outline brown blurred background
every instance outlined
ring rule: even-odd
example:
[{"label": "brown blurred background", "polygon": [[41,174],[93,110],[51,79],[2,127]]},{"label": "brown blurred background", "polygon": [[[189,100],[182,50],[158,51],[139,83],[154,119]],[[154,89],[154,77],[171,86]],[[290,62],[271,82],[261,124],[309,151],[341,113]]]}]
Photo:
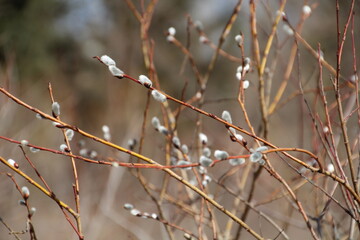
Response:
[{"label": "brown blurred background", "polygon": [[[123,71],[136,78],[141,74],[147,75],[140,46],[139,25],[124,1],[102,0],[84,1],[30,0],[0,0],[0,84],[25,102],[46,112],[51,113],[51,103],[47,87],[51,82],[56,102],[61,104],[61,116],[63,120],[95,135],[102,137],[102,125],[109,125],[113,142],[126,148],[128,139],[139,138],[147,94],[145,89],[127,80],[118,80],[112,77],[104,66],[91,57],[106,54],[112,57]],[[81,210],[85,239],[168,239],[163,226],[157,222],[133,217],[121,207],[124,203],[131,202],[141,211],[156,212],[156,207],[140,186],[137,179],[124,168],[114,168],[78,162],[80,181]],[[196,91],[195,78],[188,64],[182,72],[184,56],[175,46],[167,42],[165,34],[171,25],[177,29],[176,37],[185,44],[186,40],[186,15],[201,21],[209,38],[216,43],[237,1],[201,0],[158,1],[150,30],[150,36],[155,42],[155,62],[162,90],[175,97],[180,98],[185,81],[189,82],[185,98],[191,97]],[[61,132],[47,121],[35,119],[35,114],[0,95],[0,135],[17,140],[27,139],[31,143],[57,150],[64,141]],[[298,22],[304,2],[313,7],[313,13],[305,22],[302,36],[315,48],[319,42],[326,60],[335,67],[336,60],[336,30],[335,3],[325,0],[316,1],[288,1],[285,12],[293,26]],[[311,120],[302,111],[301,98],[296,98],[271,117],[270,124],[269,141],[279,146],[311,148]],[[244,119],[236,101],[238,82],[234,75],[239,64],[220,57],[207,87],[204,109],[219,116],[224,109],[231,111],[235,123],[242,125]],[[19,186],[28,185],[31,191],[30,204],[38,209],[32,221],[39,239],[76,239],[76,236],[56,204],[16,175]],[[59,198],[74,207],[72,186],[73,180],[70,160],[64,157],[42,152],[34,154],[27,151],[30,157]],[[26,222],[26,210],[17,203],[20,197],[13,184],[6,176],[0,174],[0,217],[15,230],[24,230]],[[298,66],[303,82],[308,82],[306,88],[314,87],[317,80],[317,60],[300,45],[300,63],[295,65],[285,96],[298,89]],[[252,58],[251,47],[248,1],[244,1],[241,11],[223,48],[234,56],[241,57],[233,37],[242,31],[245,38],[245,54]],[[230,141],[224,128],[213,120],[204,118],[203,132],[207,133],[212,149],[224,149],[233,155],[238,153],[238,145]],[[274,44],[279,51],[274,76],[272,97],[281,81],[293,40],[284,33],[281,22]],[[260,45],[263,49],[280,1],[265,1],[257,1],[258,26]],[[257,90],[258,82],[256,70],[248,74],[251,85],[246,93],[249,116],[256,130],[261,125],[261,118]],[[164,138],[151,127],[149,121],[143,154],[163,163]],[[210,47],[199,43],[197,31],[191,31],[191,50],[200,70],[204,73],[214,51]],[[181,141],[193,147],[196,114],[186,109],[179,118],[178,130]],[[18,146],[1,140],[0,154],[4,159],[14,158],[31,177],[38,179],[26,162]],[[111,156],[128,162],[128,156],[115,152],[76,134],[72,142],[74,152],[79,153],[78,141],[85,140],[85,147],[98,153],[99,157]],[[309,234],[301,218],[296,215],[290,222],[294,225],[288,233],[292,239],[302,239]],[[265,174],[259,183],[255,199],[259,200],[274,190],[278,183],[270,184],[265,181],[269,176]],[[346,77],[352,76],[352,64],[351,45],[346,44],[341,73]],[[259,207],[264,211],[283,219],[286,212],[278,202]],[[154,170],[144,170],[144,174],[149,181],[159,186],[164,173]],[[152,100],[149,116],[161,116],[160,105]],[[0,225],[0,239],[14,239],[7,231],[4,226]],[[176,209],[168,203],[163,203],[170,220]],[[232,198],[225,195],[220,201],[227,207],[231,207]],[[255,225],[259,221],[256,214],[251,214],[248,222]],[[215,178],[221,174],[222,170],[212,169],[210,174]],[[182,222],[182,226],[195,230],[192,222]],[[349,3],[340,0],[342,9],[348,9]],[[324,70],[324,81],[329,82],[329,72]],[[344,23],[347,11],[343,10],[340,22]],[[0,166],[0,173],[11,171],[4,166]],[[356,27],[356,43],[359,43],[359,28]],[[271,64],[276,53],[272,51],[269,60]],[[274,164],[281,168],[282,162],[276,159]],[[272,237],[270,230],[264,228],[263,232]],[[284,170],[284,176],[289,178],[293,175]],[[224,98],[231,98],[226,101],[214,101]],[[251,237],[244,232],[244,240]],[[28,240],[28,233],[21,237]],[[218,219],[226,219],[221,213]],[[298,124],[304,124],[304,131]],[[134,4],[139,7],[138,0]],[[357,4],[356,11],[360,10]]]}]

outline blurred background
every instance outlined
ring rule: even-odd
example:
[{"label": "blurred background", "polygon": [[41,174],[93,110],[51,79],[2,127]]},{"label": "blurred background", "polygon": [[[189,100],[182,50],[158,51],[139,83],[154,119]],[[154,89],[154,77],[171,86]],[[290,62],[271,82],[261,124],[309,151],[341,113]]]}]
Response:
[{"label": "blurred background", "polygon": [[[55,100],[61,104],[61,119],[101,138],[103,124],[109,126],[113,143],[126,147],[128,140],[140,137],[147,91],[130,81],[113,78],[106,68],[92,57],[108,54],[125,73],[136,78],[141,74],[147,74],[141,49],[140,24],[129,9],[125,1],[101,0],[37,0],[0,0],[0,85],[27,103],[47,113],[51,113],[51,102],[48,90],[48,83],[52,84]],[[140,211],[157,212],[155,206],[133,175],[125,168],[116,168],[78,162],[79,172],[82,222],[86,239],[168,239],[163,226],[155,221],[133,217],[122,207],[125,202],[132,202]],[[188,83],[184,96],[186,100],[197,92],[196,79],[185,57],[177,47],[165,40],[168,27],[176,27],[176,38],[185,45],[187,41],[187,16],[202,22],[205,34],[216,44],[223,29],[230,16],[237,1],[233,0],[174,0],[158,1],[148,35],[154,42],[154,61],[162,90],[179,99],[183,88]],[[0,95],[0,135],[17,140],[26,139],[33,144],[58,150],[63,141],[62,133],[47,121],[35,119],[35,114]],[[314,49],[319,42],[326,60],[336,67],[336,28],[335,3],[324,0],[314,1],[288,1],[285,10],[290,23],[296,26],[300,18],[304,3],[312,7],[312,13],[304,24],[302,35]],[[303,110],[301,96],[294,99],[278,110],[270,119],[269,141],[281,147],[301,147],[313,150],[311,120]],[[224,109],[231,111],[235,123],[243,126],[244,118],[237,102],[238,81],[235,76],[239,64],[220,56],[206,90],[204,109],[219,116]],[[56,204],[18,176],[14,176],[20,185],[28,185],[31,191],[30,204],[37,209],[32,221],[39,239],[75,239],[76,235]],[[60,199],[74,207],[71,164],[68,158],[44,152],[34,154],[27,151],[32,161]],[[11,181],[4,175],[0,175],[0,217],[17,232],[26,227],[26,210],[17,203],[21,197]],[[280,24],[269,59],[269,67],[276,66],[271,71],[273,82],[271,99],[282,80],[293,39],[283,29],[284,22]],[[316,86],[318,74],[317,60],[300,44],[299,51],[300,61],[296,63],[284,99],[298,89],[298,75],[308,89]],[[251,47],[249,1],[243,1],[239,15],[223,47],[225,51],[237,57],[242,56],[233,38],[241,31],[244,35],[245,56],[253,59]],[[162,117],[159,103],[151,101],[143,154],[164,164],[164,138],[151,127],[150,120],[152,116]],[[263,50],[281,1],[256,1],[260,48]],[[215,121],[204,117],[202,131],[208,135],[212,149],[225,149],[232,154],[239,154],[239,145],[231,142],[225,129]],[[251,86],[246,90],[247,108],[250,119],[255,129],[260,129],[261,119],[257,90],[258,84],[257,73],[255,68],[247,75]],[[193,28],[189,37],[191,42],[190,49],[201,72],[205,73],[215,50],[199,41],[199,36]],[[197,114],[186,109],[180,116],[177,129],[181,141],[191,148],[195,146],[194,142]],[[99,158],[110,156],[122,161],[128,161],[129,157],[75,134],[73,149],[76,154],[83,148],[96,152]],[[0,140],[0,157],[15,159],[26,173],[38,180],[37,176],[28,165],[17,145]],[[306,239],[300,233],[309,234],[301,217],[296,215],[289,221],[292,226],[288,232],[292,239]],[[353,75],[351,45],[346,43],[343,57],[342,74],[345,80]],[[281,201],[259,207],[264,211],[284,221],[288,209],[281,207]],[[255,193],[258,200],[275,190],[280,185],[267,183],[268,175],[264,174]],[[155,170],[142,170],[148,181],[160,187],[163,173]],[[340,23],[345,23],[351,1],[341,1]],[[0,224],[0,239],[13,239],[4,226]],[[171,204],[163,203],[170,221],[176,210]],[[211,169],[211,176],[216,178],[231,167],[224,165],[224,169]],[[248,222],[257,226],[258,220],[257,214],[250,214]],[[224,196],[220,201],[227,207],[231,207],[231,197]],[[329,85],[329,72],[324,69],[324,81]],[[190,229],[197,229],[186,221],[179,224]],[[355,33],[356,43],[360,42],[358,26]],[[274,165],[281,169],[282,162],[276,159]],[[264,227],[263,231],[271,236],[271,228]],[[140,1],[133,1],[136,8],[141,9]],[[0,172],[4,173],[10,170],[0,165]],[[291,178],[293,174],[284,172],[284,177]],[[244,232],[244,239],[251,237]],[[21,237],[28,240],[28,233]],[[228,184],[236,184],[235,178]],[[358,3],[354,12],[360,10]],[[169,104],[174,110],[177,105]],[[226,218],[219,213],[219,219]]]}]

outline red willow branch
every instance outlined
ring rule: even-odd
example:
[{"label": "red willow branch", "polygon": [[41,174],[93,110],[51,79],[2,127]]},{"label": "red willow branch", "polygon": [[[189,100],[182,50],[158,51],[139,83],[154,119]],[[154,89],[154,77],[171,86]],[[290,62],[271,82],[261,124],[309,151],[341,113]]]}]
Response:
[{"label": "red willow branch", "polygon": [[[152,160],[139,154],[97,137],[86,132],[76,127],[61,121],[25,103],[11,94],[3,88],[0,88],[0,91],[17,103],[35,112],[35,113],[39,113],[42,117],[58,123],[59,123],[61,127],[72,129],[82,135],[93,140],[101,143],[108,146],[119,150],[132,156],[137,157],[149,163],[159,165],[159,164]],[[178,103],[195,111],[199,113],[214,119],[224,124],[227,128],[231,127],[259,141],[272,148],[276,149],[277,147],[269,142],[255,135],[254,135],[240,127],[229,123],[213,114],[207,112],[170,96],[162,92],[166,97],[168,99]],[[330,177],[334,180],[337,181],[350,191],[356,201],[360,203],[360,199],[359,195],[355,192],[353,188],[346,183],[346,181],[340,178],[334,174],[329,172],[325,170],[321,166],[318,168],[309,166],[299,159],[293,156],[286,152],[283,152],[283,154],[292,160],[314,172],[320,173]],[[125,74],[121,77],[116,78],[127,78],[139,84],[141,84],[138,80],[127,75]],[[308,152],[309,156],[313,158],[319,163],[319,159],[313,154],[309,154]],[[149,86],[149,90],[154,90],[155,88]],[[94,57],[100,61],[101,61],[99,57]]]},{"label": "red willow branch", "polygon": [[71,221],[68,216],[64,210],[68,211],[75,219],[78,216],[77,212],[75,211],[66,204],[56,197],[56,195],[52,192],[48,191],[26,174],[24,172],[8,163],[5,159],[0,156],[0,162],[1,162],[14,171],[25,179],[30,183],[56,202],[64,213],[65,216],[68,221],[72,227],[79,237],[81,236],[77,229]]},{"label": "red willow branch", "polygon": [[[168,99],[178,103],[195,111],[199,113],[214,119],[224,124],[227,128],[231,127],[257,140],[272,148],[277,149],[278,147],[263,139],[249,132],[238,126],[229,123],[213,114],[207,112],[201,109],[195,107],[185,102],[179,100],[163,92],[160,92]],[[300,150],[305,152],[315,160],[316,160],[319,165],[319,169],[306,164],[302,161],[286,152],[281,152],[292,160],[314,172],[320,173],[330,177],[334,180],[338,182],[346,188],[347,188],[356,200],[356,201],[360,203],[360,198],[359,196],[350,185],[346,183],[346,181],[340,178],[334,174],[327,171],[323,168],[317,156],[313,154],[306,150]],[[141,83],[136,79],[125,74],[122,76],[129,79],[141,85]],[[152,87],[147,87],[151,90],[156,90]],[[94,57],[96,58],[101,62],[100,57]],[[295,148],[297,152],[300,149]],[[122,77],[116,77],[121,79]]]},{"label": "red willow branch", "polygon": [[[29,202],[29,195],[25,195],[22,189],[21,190],[13,175],[9,173],[5,174],[12,180],[15,185],[17,190],[18,190],[21,195],[23,199],[22,201],[23,201],[21,205],[24,205],[26,208],[28,213],[27,220],[26,230],[24,231],[22,231],[22,233],[29,232],[31,240],[37,240],[37,239],[34,226],[32,221],[32,217],[34,213],[34,212],[31,213],[32,210],[31,210]],[[16,234],[15,235],[16,237]]]},{"label": "red willow branch", "polygon": [[[82,229],[80,213],[80,189],[79,182],[78,173],[74,157],[70,157],[71,161],[72,169],[74,177],[75,183],[73,186],[74,197],[75,199],[76,210],[78,214],[76,217],[77,228],[79,233],[79,238],[80,240],[84,239],[83,232],[82,234]],[[67,148],[67,151],[71,154],[72,152],[69,139],[68,138],[66,134],[66,129],[61,129]],[[51,83],[48,83],[48,88],[52,104],[56,103],[55,102],[52,89]],[[60,116],[53,113],[53,116],[60,120]]]},{"label": "red willow branch", "polygon": [[[167,169],[183,168],[196,167],[200,166],[200,163],[195,163],[180,165],[160,165],[137,163],[130,163],[118,161],[114,159],[109,159],[112,161],[99,160],[91,159],[77,155],[67,152],[60,151],[31,144],[27,144],[28,147],[32,147],[39,150],[49,152],[56,154],[70,157],[90,163],[104,165],[113,166],[117,164],[122,167],[133,168],[139,168],[158,169],[162,169],[169,168]],[[308,154],[310,153],[307,150],[295,148],[279,148],[275,149],[271,149],[261,152],[264,154],[279,152],[291,151],[302,152]],[[251,154],[246,154],[242,155],[229,156],[226,160],[218,160],[214,159],[212,166],[216,165],[217,163],[226,161],[231,159],[244,158],[249,158]],[[21,145],[21,141],[16,140],[2,136],[0,138],[9,142]],[[312,168],[309,164],[303,163],[302,165],[307,168]]]},{"label": "red willow branch", "polygon": [[[217,116],[211,113],[209,113],[205,111],[187,103],[177,99],[161,91],[156,89],[153,87],[148,87],[149,90],[156,90],[160,92],[168,99],[182,105],[191,109],[197,112],[213,119],[224,124],[226,128],[230,128],[231,127],[255,139],[272,148],[276,149],[279,148],[269,142],[253,134],[238,126],[231,124]],[[323,168],[317,156],[306,150],[302,149],[300,150],[305,153],[306,153],[311,157],[315,159],[318,163],[320,168],[318,169],[323,169]],[[283,154],[298,163],[302,165],[304,164],[301,160],[285,152],[283,152]],[[127,78],[141,85],[141,83],[136,79],[128,75],[124,74],[122,78]],[[99,57],[95,57],[100,61],[101,61]]]},{"label": "red willow branch", "polygon": [[[119,146],[103,139],[99,138],[84,131],[75,126],[68,124],[49,115],[25,103],[12,95],[3,88],[0,88],[0,91],[17,103],[39,114],[44,118],[58,123],[60,127],[71,129],[84,136],[95,141],[116,149],[120,151],[138,158],[149,163],[157,166],[162,167],[162,165],[155,161],[149,158],[142,155]],[[162,170],[178,181],[198,194],[207,201],[219,210],[232,219],[241,226],[253,236],[257,239],[264,239],[247,224],[232,213],[197,187],[193,185],[177,174],[169,169],[163,167]],[[10,165],[6,160],[0,157],[0,161],[2,162],[21,175],[26,178],[29,182],[33,184],[47,195],[50,197],[51,195],[48,191],[34,181],[24,173]],[[71,212],[75,218],[78,214],[72,210],[65,204],[63,202],[61,206],[66,206],[67,210],[71,211]],[[53,198],[58,202],[61,202],[57,198]]]},{"label": "red willow branch", "polygon": [[336,100],[337,102],[339,119],[340,119],[342,134],[347,156],[350,169],[351,179],[354,187],[357,194],[359,193],[357,187],[357,179],[355,175],[355,170],[353,165],[352,156],[347,129],[347,125],[344,119],[344,115],[343,111],[341,94],[340,93],[339,82],[341,66],[341,62],[343,50],[343,48],[345,41],[348,28],[350,24],[351,19],[354,8],[355,1],[352,0],[350,11],[348,15],[348,18],[344,27],[343,37],[340,41],[340,34],[341,36],[340,30],[339,13],[340,9],[338,0],[336,0],[336,9],[337,31],[337,42],[338,46],[337,51],[337,62],[336,75],[334,87]]}]

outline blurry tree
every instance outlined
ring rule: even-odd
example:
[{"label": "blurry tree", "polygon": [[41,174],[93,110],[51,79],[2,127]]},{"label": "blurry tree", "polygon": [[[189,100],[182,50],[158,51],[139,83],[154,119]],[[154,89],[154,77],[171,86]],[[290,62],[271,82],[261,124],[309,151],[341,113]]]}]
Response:
[{"label": "blurry tree", "polygon": [[0,62],[2,65],[14,63],[15,71],[19,76],[19,80],[27,80],[45,75],[55,69],[54,60],[51,56],[53,51],[58,44],[63,44],[57,35],[53,23],[67,11],[65,2],[54,0],[41,0],[37,1],[19,0],[0,0]]}]

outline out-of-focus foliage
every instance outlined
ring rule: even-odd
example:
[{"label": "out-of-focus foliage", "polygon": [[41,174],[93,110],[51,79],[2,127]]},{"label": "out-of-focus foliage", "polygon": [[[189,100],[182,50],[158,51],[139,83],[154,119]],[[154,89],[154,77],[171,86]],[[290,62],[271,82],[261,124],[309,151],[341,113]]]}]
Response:
[{"label": "out-of-focus foliage", "polygon": [[[0,0],[0,59],[1,63],[13,60],[15,61],[20,75],[20,80],[25,80],[39,75],[42,76],[52,71],[56,68],[54,61],[53,55],[58,46],[64,45],[61,38],[58,37],[53,23],[67,11],[66,6],[62,1],[52,0],[40,0],[36,1],[22,0]],[[69,41],[66,48],[72,46]]]}]

